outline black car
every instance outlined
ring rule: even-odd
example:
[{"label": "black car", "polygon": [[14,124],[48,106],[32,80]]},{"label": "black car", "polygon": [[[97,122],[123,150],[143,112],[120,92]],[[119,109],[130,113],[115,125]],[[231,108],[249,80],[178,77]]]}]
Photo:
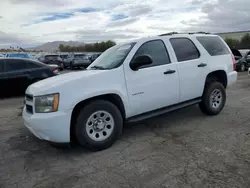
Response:
[{"label": "black car", "polygon": [[57,54],[53,55],[43,55],[45,56],[39,59],[42,63],[49,64],[53,64],[58,65],[59,69],[62,70],[63,70],[65,66],[63,61],[61,57],[59,56],[61,55],[56,55]]},{"label": "black car", "polygon": [[236,62],[236,70],[239,71],[243,72],[243,71],[247,70],[250,66],[250,50],[243,50],[231,49],[232,52],[235,58]]},{"label": "black car", "polygon": [[57,75],[58,71],[57,68],[46,65],[37,61],[29,60],[30,59],[12,58],[1,58],[0,61],[0,95],[1,97],[6,96],[18,94],[24,94],[25,91],[29,85],[40,80]]}]

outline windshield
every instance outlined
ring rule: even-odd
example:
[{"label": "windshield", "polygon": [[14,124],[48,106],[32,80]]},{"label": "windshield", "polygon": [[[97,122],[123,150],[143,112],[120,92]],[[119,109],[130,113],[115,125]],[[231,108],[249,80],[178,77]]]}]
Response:
[{"label": "windshield", "polygon": [[19,53],[21,54],[9,54],[8,57],[13,58],[13,57],[18,58],[29,58],[28,54],[23,54]]},{"label": "windshield", "polygon": [[127,43],[129,44],[117,45],[107,50],[94,61],[87,69],[99,68],[102,69],[111,69],[119,67],[123,62],[135,44],[136,43]]}]

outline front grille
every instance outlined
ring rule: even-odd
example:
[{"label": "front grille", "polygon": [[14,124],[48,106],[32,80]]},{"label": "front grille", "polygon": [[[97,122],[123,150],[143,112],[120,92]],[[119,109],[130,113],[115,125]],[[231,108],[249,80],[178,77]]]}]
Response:
[{"label": "front grille", "polygon": [[33,107],[31,105],[27,105],[26,103],[26,111],[31,114],[33,114]]},{"label": "front grille", "polygon": [[26,94],[25,97],[27,101],[31,101],[32,103],[33,99],[33,96],[28,94]]}]

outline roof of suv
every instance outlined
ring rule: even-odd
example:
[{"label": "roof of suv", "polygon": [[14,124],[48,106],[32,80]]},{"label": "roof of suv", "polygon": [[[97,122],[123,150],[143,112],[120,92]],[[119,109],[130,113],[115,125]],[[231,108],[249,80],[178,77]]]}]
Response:
[{"label": "roof of suv", "polygon": [[176,34],[162,35],[150,37],[146,37],[134,40],[132,40],[128,42],[125,43],[138,42],[145,42],[150,40],[163,39],[176,38],[180,37],[184,37],[188,38],[204,36],[209,37],[213,37],[217,36],[218,38],[218,35],[210,34],[204,34],[200,33],[188,34],[189,33],[185,34],[187,33],[182,34],[180,33],[181,34]]}]

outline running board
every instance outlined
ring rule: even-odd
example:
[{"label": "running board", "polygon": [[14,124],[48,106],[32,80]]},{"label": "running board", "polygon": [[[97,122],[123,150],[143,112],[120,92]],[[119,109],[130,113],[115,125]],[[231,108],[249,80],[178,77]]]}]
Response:
[{"label": "running board", "polygon": [[126,122],[136,122],[140,121],[157,116],[170,112],[183,108],[197,104],[201,102],[202,101],[201,98],[197,98],[192,100],[187,101],[177,104],[176,104],[170,106],[155,110],[138,115],[131,117],[126,120]]}]

